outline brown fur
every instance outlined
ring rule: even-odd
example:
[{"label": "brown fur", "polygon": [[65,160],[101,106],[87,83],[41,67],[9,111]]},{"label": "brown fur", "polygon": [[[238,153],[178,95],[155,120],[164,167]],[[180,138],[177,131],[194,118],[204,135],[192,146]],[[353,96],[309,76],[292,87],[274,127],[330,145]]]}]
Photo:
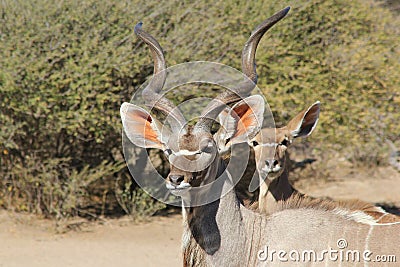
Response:
[{"label": "brown fur", "polygon": [[327,211],[331,211],[335,209],[343,209],[349,211],[361,211],[375,219],[377,223],[389,223],[400,222],[400,217],[393,214],[387,213],[383,213],[379,208],[372,204],[357,199],[344,201],[336,201],[327,199],[315,198],[305,195],[296,191],[290,198],[285,201],[278,201],[279,205],[274,206],[274,212],[276,212],[288,209],[297,209],[301,208],[310,209],[315,209]]}]

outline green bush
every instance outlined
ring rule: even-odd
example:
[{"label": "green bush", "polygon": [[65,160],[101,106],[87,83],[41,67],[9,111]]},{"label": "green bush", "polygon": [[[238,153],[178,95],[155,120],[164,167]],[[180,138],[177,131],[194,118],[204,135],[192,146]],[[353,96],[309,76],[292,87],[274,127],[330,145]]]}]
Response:
[{"label": "green bush", "polygon": [[217,61],[239,69],[241,48],[255,25],[285,6],[292,4],[292,10],[288,17],[273,28],[261,42],[257,55],[259,86],[266,95],[278,122],[285,122],[300,110],[319,99],[322,103],[321,123],[310,141],[322,154],[331,149],[340,151],[350,159],[375,164],[384,161],[387,151],[383,144],[386,138],[396,142],[400,132],[399,18],[386,8],[370,0],[286,1],[222,1],[211,4],[207,1],[169,1],[161,4],[157,1],[57,1],[47,0],[23,1],[5,0],[0,3],[0,124],[2,128],[0,134],[0,206],[60,217],[78,214],[98,201],[111,210],[118,203],[114,193],[126,189],[114,189],[115,180],[121,179],[123,185],[131,181],[122,157],[119,107],[123,101],[128,101],[133,93],[152,73],[152,63],[148,50],[133,34],[133,26],[139,21],[143,21],[146,30],[156,36],[166,52],[168,65],[197,60]]}]

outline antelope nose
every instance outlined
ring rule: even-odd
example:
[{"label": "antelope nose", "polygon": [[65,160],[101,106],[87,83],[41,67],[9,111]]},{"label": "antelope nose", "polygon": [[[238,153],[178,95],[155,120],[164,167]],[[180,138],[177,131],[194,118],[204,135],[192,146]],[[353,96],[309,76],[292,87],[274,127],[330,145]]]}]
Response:
[{"label": "antelope nose", "polygon": [[169,178],[170,182],[175,185],[180,185],[180,183],[184,180],[184,176],[182,175],[170,175]]},{"label": "antelope nose", "polygon": [[277,164],[278,166],[278,161],[274,159],[270,160],[266,160],[266,166],[270,168],[274,168]]}]

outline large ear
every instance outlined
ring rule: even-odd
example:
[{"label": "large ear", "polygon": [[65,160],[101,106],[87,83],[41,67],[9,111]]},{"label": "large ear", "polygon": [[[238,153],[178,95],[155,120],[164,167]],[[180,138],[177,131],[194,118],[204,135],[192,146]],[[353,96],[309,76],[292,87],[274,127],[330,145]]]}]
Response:
[{"label": "large ear", "polygon": [[307,109],[301,112],[288,123],[287,127],[291,134],[293,138],[302,137],[306,137],[310,135],[313,131],[318,123],[320,110],[320,103],[321,102],[317,101]]},{"label": "large ear", "polygon": [[148,112],[141,108],[135,105],[126,102],[121,105],[120,112],[124,131],[131,142],[140,147],[147,148],[156,148],[163,149],[165,148],[164,143],[161,132],[161,125],[158,120],[154,119]]},{"label": "large ear", "polygon": [[221,125],[224,129],[223,134],[222,138],[224,139],[225,144],[229,145],[246,142],[254,137],[260,130],[262,125],[263,119],[264,107],[265,109],[264,99],[259,95],[255,95],[246,98],[235,104],[227,113],[223,113],[219,116]]}]

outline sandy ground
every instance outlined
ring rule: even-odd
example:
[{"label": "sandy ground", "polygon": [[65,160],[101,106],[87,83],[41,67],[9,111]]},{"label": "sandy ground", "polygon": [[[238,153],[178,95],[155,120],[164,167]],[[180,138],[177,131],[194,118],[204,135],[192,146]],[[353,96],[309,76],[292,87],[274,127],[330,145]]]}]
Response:
[{"label": "sandy ground", "polygon": [[[175,215],[168,217],[155,217],[149,223],[134,224],[126,219],[106,220],[102,223],[84,225],[75,230],[60,234],[55,232],[56,227],[52,221],[39,219],[33,216],[0,211],[0,267],[35,267],[72,266],[76,267],[131,266],[181,266],[180,247],[180,239],[182,227],[181,216]],[[375,203],[390,203],[400,206],[400,173],[388,167],[371,170],[355,170],[351,168],[342,171],[340,176],[331,178],[327,181],[315,179],[300,182],[295,185],[300,191],[315,196],[326,196],[344,199],[356,198]]]},{"label": "sandy ground", "polygon": [[0,267],[62,267],[66,266],[83,267],[97,267],[116,266],[120,267],[147,266],[181,266],[180,251],[180,240],[182,225],[181,215],[177,215],[168,218],[160,217],[153,219],[150,223],[134,224],[125,219],[113,220],[108,220],[103,224],[87,225],[82,229],[61,234],[55,233],[55,224],[46,220],[41,220],[28,215],[14,214],[2,211],[0,215]]},{"label": "sandy ground", "polygon": [[[342,199],[358,199],[377,204],[385,204],[394,205],[400,208],[400,173],[393,168],[389,167],[378,167],[380,168],[368,169],[340,168],[340,170],[330,171],[332,177],[327,180],[319,180],[317,179],[300,181],[294,186],[301,192],[317,197],[330,197],[337,200]],[[332,175],[335,171],[337,175]]]}]

